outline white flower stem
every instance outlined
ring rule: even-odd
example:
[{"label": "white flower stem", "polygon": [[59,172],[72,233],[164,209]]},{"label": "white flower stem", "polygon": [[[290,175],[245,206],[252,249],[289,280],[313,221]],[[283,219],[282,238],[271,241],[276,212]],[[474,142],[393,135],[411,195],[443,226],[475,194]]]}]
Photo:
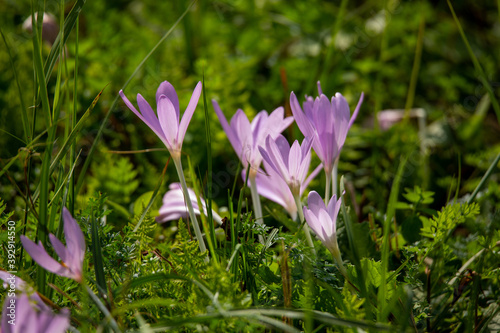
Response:
[{"label": "white flower stem", "polygon": [[337,191],[337,187],[338,169],[338,159],[336,159],[332,171],[332,197],[333,195],[337,196],[338,195]]},{"label": "white flower stem", "polygon": [[304,224],[303,228],[306,238],[306,240],[314,255],[315,257],[316,253],[312,239],[308,225],[304,221],[304,216],[301,202],[300,201],[300,196],[295,194],[294,198],[297,208],[301,225]]},{"label": "white flower stem", "polygon": [[[190,219],[191,220],[196,237],[198,240],[199,246],[201,253],[206,253],[206,246],[204,242],[202,234],[194,211],[187,187],[183,171],[180,155],[178,157],[171,155],[174,162],[178,175],[184,195],[184,198],[187,205]],[[207,255],[206,261],[208,261],[208,257]]]},{"label": "white flower stem", "polygon": [[328,172],[325,172],[326,179],[325,190],[325,196],[324,201],[326,206],[328,205],[330,198],[330,185],[331,181],[332,173]]},{"label": "white flower stem", "polygon": [[[256,173],[250,167],[250,171],[249,177],[251,193],[254,210],[254,212],[257,223],[262,224],[263,224],[263,216],[261,204],[259,195],[258,194],[256,180]],[[265,242],[265,238],[261,235],[259,235],[259,242],[262,244],[266,243]]]},{"label": "white flower stem", "polygon": [[[340,252],[338,246],[338,244],[335,244],[334,248],[333,249],[329,249],[335,261],[337,262],[339,270],[344,277],[348,280],[347,272],[343,264],[343,260],[342,260]],[[335,243],[338,243],[336,241],[335,239]]]}]

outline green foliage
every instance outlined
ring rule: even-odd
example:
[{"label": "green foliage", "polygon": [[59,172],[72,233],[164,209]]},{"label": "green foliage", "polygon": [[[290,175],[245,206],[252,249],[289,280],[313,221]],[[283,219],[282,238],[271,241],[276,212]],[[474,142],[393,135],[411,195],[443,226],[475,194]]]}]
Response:
[{"label": "green foliage", "polygon": [[91,193],[98,191],[105,193],[110,200],[120,204],[130,204],[131,196],[138,187],[140,182],[137,179],[138,172],[134,169],[134,165],[130,162],[128,158],[120,156],[115,156],[111,154],[103,154],[102,157],[94,162],[91,167],[92,176],[88,182],[88,190]]},{"label": "green foliage", "polygon": [[436,242],[441,241],[444,237],[448,235],[459,225],[463,223],[468,219],[474,219],[480,212],[478,203],[466,204],[468,203],[460,204],[456,203],[445,206],[442,211],[438,212],[437,216],[425,221],[425,223],[421,231],[423,236],[431,238]]}]

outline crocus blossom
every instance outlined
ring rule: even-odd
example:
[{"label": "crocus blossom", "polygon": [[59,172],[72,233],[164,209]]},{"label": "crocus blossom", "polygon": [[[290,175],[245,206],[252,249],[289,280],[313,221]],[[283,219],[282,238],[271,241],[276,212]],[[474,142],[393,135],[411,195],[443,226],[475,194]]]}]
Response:
[{"label": "crocus blossom", "polygon": [[335,194],[329,201],[328,206],[326,206],[320,195],[315,191],[311,191],[308,196],[308,206],[303,209],[304,216],[307,223],[324,245],[332,254],[334,258],[337,262],[342,273],[346,276],[346,272],[342,262],[337,240],[336,223],[341,204],[341,199],[337,199]]},{"label": "crocus blossom", "polygon": [[[186,219],[188,216],[188,210],[180,183],[173,183],[169,185],[169,191],[163,196],[163,203],[159,211],[159,215],[155,218],[157,223],[162,223],[173,220],[177,220],[181,218]],[[192,203],[195,214],[200,215],[200,211],[195,192],[190,188],[188,188],[190,199]],[[221,217],[216,212],[212,211],[213,218],[218,224],[222,224]],[[207,215],[207,211],[204,199],[200,197],[203,209],[205,215]]]},{"label": "crocus blossom", "polygon": [[331,174],[336,160],[344,144],[348,131],[354,122],[356,118],[365,95],[362,93],[354,112],[351,118],[349,106],[346,100],[340,93],[336,93],[330,100],[324,95],[318,82],[319,97],[315,99],[309,96],[303,104],[303,111],[293,91],[290,97],[290,104],[294,118],[299,128],[305,137],[309,137],[313,138],[313,147],[316,153],[322,162],[326,173]]},{"label": "crocus blossom", "polygon": [[177,94],[174,88],[168,81],[164,81],[159,86],[156,93],[157,113],[156,115],[148,102],[143,98],[141,94],[137,94],[137,102],[140,112],[135,107],[128,99],[121,89],[119,93],[121,97],[129,109],[135,113],[143,122],[147,124],[162,141],[165,145],[174,159],[179,158],[183,142],[187,128],[198,103],[201,92],[202,85],[199,81],[194,90],[189,103],[181,119],[180,115],[179,102]]},{"label": "crocus blossom", "polygon": [[21,241],[23,246],[32,258],[37,263],[46,270],[61,276],[73,279],[78,282],[82,282],[82,269],[86,246],[83,233],[78,224],[67,209],[63,208],[64,233],[66,242],[66,246],[52,234],[48,235],[56,254],[60,257],[61,262],[57,261],[48,254],[41,241],[37,244],[21,234]]},{"label": "crocus blossom", "polygon": [[259,149],[263,158],[269,165],[285,182],[289,187],[294,197],[300,195],[300,191],[302,184],[305,180],[307,175],[311,159],[311,146],[312,142],[310,138],[306,137],[301,146],[297,140],[290,146],[285,137],[279,134],[274,141],[271,136],[267,136],[265,147],[260,146]]},{"label": "crocus blossom", "polygon": [[65,333],[70,324],[69,317],[69,309],[62,309],[59,314],[53,313],[44,303],[43,306],[37,302],[32,306],[33,298],[25,294],[11,298],[7,296],[4,303],[2,314],[1,333],[43,333],[47,332],[56,333]]},{"label": "crocus blossom", "polygon": [[217,102],[212,100],[213,106],[221,124],[230,142],[242,163],[245,168],[249,164],[253,173],[257,172],[262,160],[258,147],[264,145],[267,137],[270,136],[274,139],[293,122],[293,117],[284,118],[284,107],[279,107],[269,114],[265,111],[259,112],[254,118],[251,123],[248,119],[243,110],[239,109],[231,119],[230,124],[227,121]]},{"label": "crocus blossom", "polygon": [[[282,177],[265,161],[263,161],[265,171],[261,170],[256,176],[258,194],[282,206],[288,213],[292,220],[296,220],[297,216],[297,208],[294,197],[288,185]],[[301,182],[300,195],[302,195],[310,182],[322,169],[321,163],[305,180]],[[245,171],[242,171],[242,176],[245,180]]]}]

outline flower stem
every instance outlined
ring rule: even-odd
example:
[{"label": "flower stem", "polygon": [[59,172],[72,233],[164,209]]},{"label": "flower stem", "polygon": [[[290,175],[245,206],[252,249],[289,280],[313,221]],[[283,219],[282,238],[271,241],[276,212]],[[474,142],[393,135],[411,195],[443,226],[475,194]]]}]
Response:
[{"label": "flower stem", "polygon": [[[338,248],[338,244],[336,244],[335,245],[336,249],[330,249],[330,253],[331,252],[334,259],[337,262],[339,270],[346,280],[348,280],[347,272],[343,264],[343,260],[342,260],[340,252]],[[336,243],[336,239],[335,242]]]},{"label": "flower stem", "polygon": [[304,217],[303,212],[302,205],[300,201],[300,197],[299,195],[295,195],[294,197],[298,212],[301,225],[304,224],[304,227],[303,227],[306,238],[306,240],[314,255],[315,256],[316,256],[316,252],[314,246],[310,233],[309,227],[308,227],[307,223],[304,222]]},{"label": "flower stem", "polygon": [[337,187],[338,169],[338,159],[336,159],[332,170],[332,195],[335,195],[337,198]]},{"label": "flower stem", "polygon": [[332,173],[328,172],[325,172],[326,177],[325,192],[325,196],[324,201],[326,206],[328,205],[330,197],[330,186],[332,174],[333,172]]},{"label": "flower stem", "polygon": [[[262,224],[263,224],[263,215],[261,205],[260,198],[257,191],[256,177],[256,173],[251,168],[250,171],[249,177],[252,200],[253,203],[255,216],[257,223]],[[265,240],[263,236],[259,234],[259,242],[264,245]]]},{"label": "flower stem", "polygon": [[[201,253],[206,253],[206,246],[204,242],[203,238],[192,204],[187,187],[184,175],[180,155],[179,157],[172,155],[173,159],[178,175],[184,195],[184,200],[187,205],[190,219],[191,220],[196,237],[198,240]],[[208,257],[207,255],[206,261],[208,261]]]}]

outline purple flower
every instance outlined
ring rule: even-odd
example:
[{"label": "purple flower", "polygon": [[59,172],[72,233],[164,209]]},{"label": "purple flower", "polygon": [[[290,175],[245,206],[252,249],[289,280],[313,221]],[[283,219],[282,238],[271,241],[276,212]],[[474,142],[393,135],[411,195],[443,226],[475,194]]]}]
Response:
[{"label": "purple flower", "polygon": [[337,200],[334,194],[327,207],[319,194],[315,191],[311,191],[308,196],[308,206],[304,208],[304,217],[308,224],[322,242],[331,252],[336,251],[338,252],[338,247],[336,233],[336,222],[341,203],[341,199]]},{"label": "purple flower", "polygon": [[147,101],[140,94],[136,94],[140,112],[133,105],[124,94],[121,89],[119,93],[126,105],[131,110],[145,123],[149,126],[162,141],[165,145],[173,158],[180,158],[180,153],[187,128],[198,103],[201,92],[201,81],[196,85],[189,103],[183,115],[182,119],[180,119],[180,113],[178,97],[174,88],[167,80],[160,84],[156,94],[157,116]]},{"label": "purple flower", "polygon": [[[173,183],[169,185],[169,191],[163,196],[163,204],[159,211],[159,216],[156,217],[156,222],[161,223],[182,218],[187,220],[188,214],[188,210],[180,183]],[[190,199],[192,203],[195,214],[200,215],[200,211],[195,193],[192,189],[188,188]],[[216,212],[211,212],[214,219],[218,224],[222,224],[221,218]],[[207,215],[207,210],[203,198],[200,198],[203,208],[204,214]]]},{"label": "purple flower", "polygon": [[265,111],[260,111],[250,124],[249,120],[243,111],[239,108],[232,118],[229,125],[224,115],[216,101],[212,100],[213,106],[221,124],[230,142],[242,163],[245,168],[249,163],[254,174],[258,169],[262,160],[258,147],[263,146],[267,137],[275,138],[293,122],[293,117],[284,118],[284,111],[283,107],[279,107],[270,114]]},{"label": "purple flower", "polygon": [[66,247],[52,234],[48,235],[55,251],[60,258],[61,262],[57,261],[50,256],[45,249],[42,243],[36,244],[23,235],[21,235],[21,241],[23,246],[32,258],[37,263],[46,270],[61,276],[73,279],[78,282],[82,282],[82,269],[85,251],[86,247],[85,243],[84,236],[78,224],[66,208],[63,208],[64,232],[67,245]]},{"label": "purple flower", "polygon": [[[294,197],[288,185],[282,177],[265,161],[263,162],[266,171],[259,171],[256,176],[257,189],[259,194],[264,197],[275,202],[283,207],[294,221],[297,217],[297,208]],[[322,169],[322,165],[321,164],[301,183],[300,196],[304,192],[310,182]],[[246,179],[245,171],[242,172],[243,179]]]},{"label": "purple flower", "polygon": [[304,136],[313,138],[313,148],[323,164],[326,172],[330,174],[344,144],[348,131],[355,120],[364,97],[363,92],[352,116],[350,114],[349,106],[346,100],[339,92],[329,100],[322,92],[318,81],[319,96],[314,100],[309,96],[303,104],[303,111],[293,91],[290,97],[290,103],[293,115],[298,126]]},{"label": "purple flower", "polygon": [[290,189],[294,197],[299,196],[302,185],[306,179],[311,159],[311,147],[312,141],[307,136],[300,146],[297,140],[290,146],[285,137],[279,134],[274,141],[271,136],[267,136],[265,149],[261,146],[258,147],[263,158],[276,173],[283,179]]},{"label": "purple flower", "polygon": [[2,316],[1,329],[1,333],[42,333],[46,332],[57,333],[65,333],[69,325],[69,309],[63,309],[60,314],[55,314],[47,307],[38,303],[33,308],[32,303],[33,299],[26,294],[22,294],[18,297],[6,297],[3,308]]}]

